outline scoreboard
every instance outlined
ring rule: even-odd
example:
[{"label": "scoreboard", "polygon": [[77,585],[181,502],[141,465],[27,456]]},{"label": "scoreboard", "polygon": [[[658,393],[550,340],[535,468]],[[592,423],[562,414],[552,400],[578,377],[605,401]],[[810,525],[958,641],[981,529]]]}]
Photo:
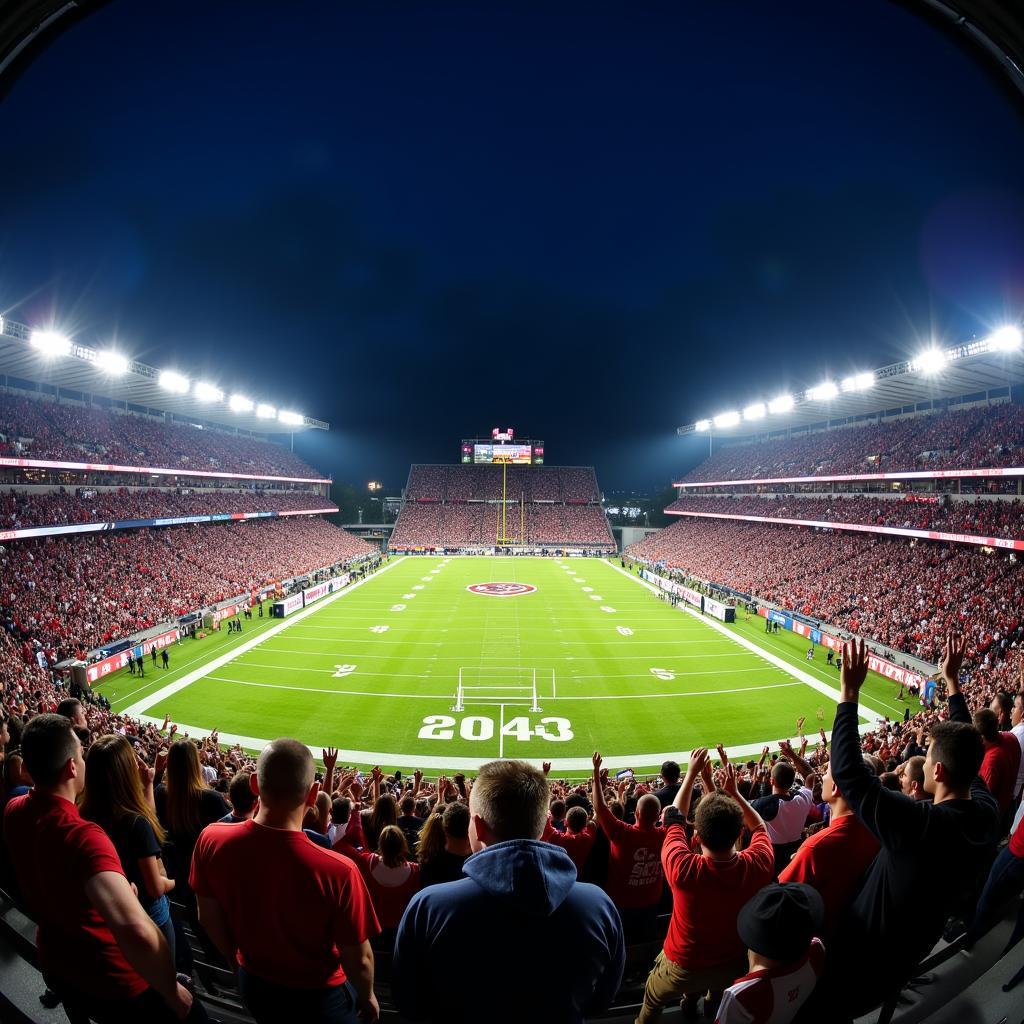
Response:
[{"label": "scoreboard", "polygon": [[528,440],[513,441],[513,432],[510,427],[503,431],[495,427],[490,438],[462,439],[460,451],[460,463],[465,464],[491,464],[544,465],[544,441]]}]

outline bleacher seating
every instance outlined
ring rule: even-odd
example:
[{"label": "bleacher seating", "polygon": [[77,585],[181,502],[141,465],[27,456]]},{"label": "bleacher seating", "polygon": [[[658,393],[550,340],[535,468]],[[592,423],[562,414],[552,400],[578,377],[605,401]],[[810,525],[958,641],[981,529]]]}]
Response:
[{"label": "bleacher seating", "polygon": [[0,392],[0,455],[31,459],[172,469],[221,472],[317,479],[323,476],[293,453],[278,445],[217,431],[158,421],[152,417],[121,413],[70,403]]}]

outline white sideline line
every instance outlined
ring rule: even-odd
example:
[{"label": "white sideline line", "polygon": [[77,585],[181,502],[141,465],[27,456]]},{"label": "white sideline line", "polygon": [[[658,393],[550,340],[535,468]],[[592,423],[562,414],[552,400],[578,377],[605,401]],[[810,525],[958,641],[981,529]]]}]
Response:
[{"label": "white sideline line", "polygon": [[353,584],[284,620],[280,625],[272,627],[251,640],[209,662],[201,668],[196,670],[158,690],[132,705],[121,710],[120,714],[137,717],[154,705],[198,681],[224,665],[317,611],[350,593],[371,579],[375,578],[402,562],[405,556],[401,556],[377,572],[367,576]]},{"label": "white sideline line", "polygon": [[[341,764],[378,764],[390,766],[433,769],[444,771],[455,769],[477,770],[484,763],[492,759],[487,753],[477,757],[434,757],[404,754],[397,758],[394,753],[385,752],[339,749],[339,759]],[[678,751],[605,757],[604,764],[610,768],[656,766],[667,760],[675,760],[684,765],[687,757]],[[261,751],[271,740],[219,732],[220,743],[230,745],[239,744],[246,749]],[[588,757],[556,758],[551,759],[552,771],[559,772],[587,770],[592,769],[592,759]],[[734,759],[758,756],[763,748],[764,742],[727,747],[725,752]],[[209,729],[178,723],[179,734],[205,738],[211,734]],[[314,758],[320,758],[324,747],[332,745],[336,741],[327,736],[319,746],[307,745]],[[163,720],[147,716],[140,716],[141,721],[161,726]],[[542,759],[525,756],[521,758],[539,768],[543,764]],[[785,738],[798,743],[799,737],[780,737],[769,745]],[[869,732],[874,726],[862,725],[859,732]],[[831,741],[832,734],[830,730],[825,736]]]},{"label": "white sideline line", "polygon": [[[687,606],[681,606],[682,610],[766,661],[780,668],[792,677],[799,680],[829,699],[838,704],[840,696],[839,691],[826,685],[814,677],[791,665],[783,659],[761,648],[746,638],[731,632],[724,625],[716,620],[704,617],[701,613]],[[657,588],[636,576],[609,562],[612,569],[650,589],[656,593],[660,592]],[[878,716],[865,714],[862,704],[858,704],[858,714],[863,722],[873,722]]]}]

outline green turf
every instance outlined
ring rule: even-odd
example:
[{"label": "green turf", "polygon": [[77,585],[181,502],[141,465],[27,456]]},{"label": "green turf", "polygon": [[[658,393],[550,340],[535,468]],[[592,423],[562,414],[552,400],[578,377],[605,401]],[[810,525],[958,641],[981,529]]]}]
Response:
[{"label": "green turf", "polygon": [[[103,683],[115,709],[172,720],[197,730],[214,728],[252,748],[277,735],[294,735],[313,746],[338,745],[345,763],[438,769],[470,768],[499,755],[554,761],[564,771],[580,772],[596,748],[608,756],[612,767],[648,768],[701,744],[720,742],[739,750],[794,735],[797,717],[806,716],[808,731],[831,726],[835,702],[696,617],[668,606],[613,562],[585,559],[409,557],[395,560],[364,583],[283,622],[253,619],[241,635],[223,634],[173,647],[170,672],[149,668],[145,682],[120,672]],[[823,648],[812,665],[803,662],[806,640],[786,634],[765,636],[761,619],[727,628],[834,689],[838,674],[825,666]],[[876,678],[867,685],[873,712],[902,715],[892,684]],[[536,586],[535,592],[513,597],[484,596],[467,591],[468,584],[515,581]],[[275,628],[277,632],[196,679],[194,673]],[[465,710],[454,710],[461,668],[464,686]],[[163,688],[179,680],[189,684],[169,695]],[[539,711],[531,710],[535,679]]]}]

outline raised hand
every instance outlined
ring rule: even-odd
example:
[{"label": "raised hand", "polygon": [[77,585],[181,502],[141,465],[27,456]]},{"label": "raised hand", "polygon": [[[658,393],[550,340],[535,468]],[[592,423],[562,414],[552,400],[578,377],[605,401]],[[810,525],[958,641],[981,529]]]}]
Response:
[{"label": "raised hand", "polygon": [[687,767],[687,774],[691,775],[695,778],[703,773],[710,765],[708,749],[701,747],[693,750]]},{"label": "raised hand", "polygon": [[722,743],[717,743],[716,747],[722,767],[729,764],[729,759],[726,751]]},{"label": "raised hand", "polygon": [[599,752],[595,751],[592,757],[593,768],[596,773],[600,773],[603,763],[603,759]]},{"label": "raised hand", "polygon": [[413,774],[414,783],[417,788],[421,783],[423,778],[423,774],[421,770],[416,769]]},{"label": "raised hand", "polygon": [[169,736],[172,737],[177,733],[178,728],[177,724],[171,724],[169,732]]},{"label": "raised hand", "polygon": [[333,770],[337,762],[338,756],[338,749],[329,747],[322,750],[322,758],[325,768],[329,771]]},{"label": "raised hand", "polygon": [[544,775],[547,776],[549,775],[551,768],[551,762],[547,761],[542,762],[542,770]]},{"label": "raised hand", "polygon": [[725,776],[722,787],[725,793],[734,799],[739,799],[737,773],[734,765],[730,764],[725,767]]},{"label": "raised hand", "polygon": [[136,760],[137,764],[140,781],[144,789],[153,785],[155,774],[155,770],[146,764],[141,757],[136,756]]},{"label": "raised hand", "polygon": [[940,668],[943,679],[950,693],[959,693],[959,677],[966,651],[967,642],[964,636],[954,631],[947,638],[944,648],[943,656],[940,662]]},{"label": "raised hand", "polygon": [[868,653],[865,640],[849,640],[844,644],[841,674],[841,689],[843,701],[857,702],[859,696],[859,691],[866,678],[868,667]]},{"label": "raised hand", "polygon": [[156,754],[154,762],[154,773],[162,773],[166,767],[169,753],[167,747],[160,747]]}]

